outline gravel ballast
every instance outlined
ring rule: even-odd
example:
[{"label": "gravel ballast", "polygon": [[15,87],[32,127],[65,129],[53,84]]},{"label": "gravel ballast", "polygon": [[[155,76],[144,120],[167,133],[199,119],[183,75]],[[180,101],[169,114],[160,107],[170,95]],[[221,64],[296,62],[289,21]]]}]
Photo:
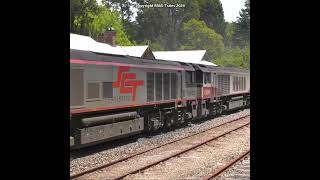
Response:
[{"label": "gravel ballast", "polygon": [[187,126],[182,128],[176,129],[172,131],[163,133],[149,137],[145,137],[139,138],[134,142],[130,142],[126,144],[110,148],[106,143],[105,147],[107,148],[99,147],[99,152],[94,152],[85,156],[81,157],[76,157],[74,156],[70,157],[70,174],[74,174],[82,171],[96,167],[101,165],[127,156],[131,154],[135,153],[175,140],[186,136],[191,134],[205,130],[218,125],[249,114],[251,110],[247,109],[242,111],[227,115],[225,115],[209,120],[199,123],[191,123]]}]

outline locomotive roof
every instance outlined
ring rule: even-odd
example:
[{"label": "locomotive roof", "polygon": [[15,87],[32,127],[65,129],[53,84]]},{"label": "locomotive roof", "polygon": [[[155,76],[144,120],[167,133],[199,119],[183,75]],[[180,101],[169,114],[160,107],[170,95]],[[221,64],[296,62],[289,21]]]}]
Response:
[{"label": "locomotive roof", "polygon": [[210,71],[207,67],[206,65],[200,64],[193,64],[195,68],[195,69],[200,70],[203,72],[210,72]]},{"label": "locomotive roof", "polygon": [[212,66],[208,66],[206,67],[210,70],[208,71],[219,73],[237,73],[246,74],[250,74],[250,71],[248,70],[232,67],[228,67]]},{"label": "locomotive roof", "polygon": [[251,72],[250,71],[238,68],[230,67],[223,67],[207,65],[199,64],[194,64],[192,65],[189,63],[171,61],[159,60],[143,59],[141,58],[128,56],[118,55],[112,55],[94,52],[88,51],[70,49],[70,59],[78,59],[92,61],[97,61],[114,62],[132,64],[149,65],[156,64],[173,66],[183,68],[187,71],[195,71],[195,69],[199,69],[204,72],[226,73],[235,73],[248,74]]},{"label": "locomotive roof", "polygon": [[180,66],[182,65],[177,62],[172,62],[160,60],[156,60],[144,59],[135,57],[119,55],[112,55],[99,53],[87,51],[78,50],[70,49],[70,58],[73,59],[78,59],[92,61],[98,61],[115,62],[131,64],[146,64],[144,65],[151,64],[155,64],[166,65],[175,66],[182,67]]}]

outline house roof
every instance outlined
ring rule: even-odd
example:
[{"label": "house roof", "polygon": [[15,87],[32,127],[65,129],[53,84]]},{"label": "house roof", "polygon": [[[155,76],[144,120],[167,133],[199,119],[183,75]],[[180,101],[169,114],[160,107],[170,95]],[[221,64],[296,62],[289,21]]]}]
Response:
[{"label": "house roof", "polygon": [[208,61],[203,60],[201,61],[197,64],[209,65],[213,66],[217,66],[217,65],[213,63]]},{"label": "house roof", "polygon": [[96,41],[90,37],[81,35],[75,34],[70,33],[70,49],[81,50],[90,51],[94,52],[110,54],[121,55],[127,55],[127,54],[122,48],[118,47],[114,47],[104,43],[100,43]]},{"label": "house roof", "polygon": [[[105,43],[101,43],[96,41],[90,37],[81,35],[75,34],[70,33],[70,49],[81,50],[101,53],[119,55],[129,56],[136,57],[142,57],[150,47],[148,45],[140,46],[118,46],[114,47],[110,45]],[[199,64],[207,65],[216,66],[215,64],[204,60],[206,57],[206,50],[187,50],[183,51],[153,51],[152,53],[156,59],[181,62]]]},{"label": "house roof", "polygon": [[148,46],[146,45],[144,46],[116,46],[123,49],[129,56],[138,57],[142,57],[145,52],[148,48]]},{"label": "house roof", "polygon": [[148,46],[147,45],[143,46],[118,46],[114,47],[110,45],[105,43],[101,43],[96,41],[90,37],[81,35],[75,34],[70,33],[70,49],[81,50],[91,51],[94,52],[110,54],[121,55],[127,55],[135,57],[142,57],[148,48]]},{"label": "house roof", "polygon": [[128,53],[119,46],[114,47],[108,44],[104,43],[97,42],[97,48],[102,52],[109,54],[124,55],[129,55]]},{"label": "house roof", "polygon": [[96,43],[96,41],[91,38],[90,37],[76,34],[71,34],[70,32],[70,49],[85,50],[91,51],[94,50],[94,47]]},{"label": "house roof", "polygon": [[215,64],[204,60],[205,59],[206,51],[207,50],[185,50],[183,51],[153,51],[153,53],[156,59],[159,59],[171,61],[175,61],[189,63],[200,64],[216,66]]}]

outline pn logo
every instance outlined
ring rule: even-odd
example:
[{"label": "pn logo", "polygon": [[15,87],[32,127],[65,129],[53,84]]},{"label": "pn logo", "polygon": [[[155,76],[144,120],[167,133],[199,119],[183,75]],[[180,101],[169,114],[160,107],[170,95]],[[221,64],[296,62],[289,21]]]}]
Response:
[{"label": "pn logo", "polygon": [[130,71],[130,67],[128,67],[120,66],[118,70],[117,81],[112,83],[113,88],[119,88],[120,90],[120,94],[132,94],[132,101],[135,101],[136,95],[136,90],[138,86],[143,86],[144,82],[143,80],[136,80],[136,74],[134,73],[126,73]]}]

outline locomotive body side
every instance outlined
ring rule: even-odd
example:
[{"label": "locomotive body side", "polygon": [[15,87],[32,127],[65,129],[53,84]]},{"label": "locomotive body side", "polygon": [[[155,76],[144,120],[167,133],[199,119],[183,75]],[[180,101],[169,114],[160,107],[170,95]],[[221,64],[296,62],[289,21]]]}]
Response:
[{"label": "locomotive body side", "polygon": [[75,142],[71,144],[80,147],[85,146],[103,141],[115,139],[139,133],[145,130],[149,131],[161,128],[164,124],[165,116],[172,114],[177,105],[177,101],[181,101],[181,94],[182,74],[184,69],[180,67],[178,63],[166,63],[138,62],[134,59],[121,58],[117,57],[100,57],[89,52],[75,52],[70,58],[70,110],[71,116],[70,123],[71,139]]},{"label": "locomotive body side", "polygon": [[70,147],[73,149],[92,145],[125,137],[144,132],[148,132],[171,127],[192,120],[196,120],[205,117],[212,117],[225,111],[248,106],[250,103],[250,75],[248,71],[234,68],[226,68],[177,62],[171,62],[159,60],[148,60],[125,56],[108,55],[78,50],[71,50],[70,58]]},{"label": "locomotive body side", "polygon": [[222,111],[235,109],[249,106],[250,102],[250,91],[249,93],[250,85],[250,76],[249,71],[244,70],[236,68],[221,68],[216,70],[215,71],[216,76],[217,80],[217,90],[218,88],[217,98],[220,103],[220,108],[221,106]]}]

